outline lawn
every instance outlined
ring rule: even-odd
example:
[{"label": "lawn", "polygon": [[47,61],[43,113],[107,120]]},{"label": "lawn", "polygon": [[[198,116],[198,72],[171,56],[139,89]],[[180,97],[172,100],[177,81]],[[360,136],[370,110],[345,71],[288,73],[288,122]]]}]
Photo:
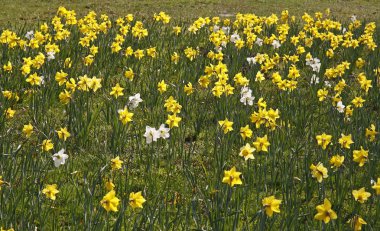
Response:
[{"label": "lawn", "polygon": [[200,16],[209,16],[232,15],[239,13],[254,13],[260,15],[268,15],[272,13],[279,13],[286,8],[293,14],[298,16],[302,15],[305,11],[311,13],[324,10],[330,8],[334,17],[347,20],[353,13],[362,19],[374,20],[379,22],[380,2],[376,0],[282,0],[242,0],[238,1],[234,0],[168,0],[164,1],[138,0],[86,0],[82,1],[76,0],[68,0],[64,1],[60,0],[3,0],[0,18],[0,26],[7,26],[9,25],[18,26],[25,24],[31,25],[51,18],[59,6],[64,6],[76,11],[81,16],[85,15],[89,10],[93,10],[99,13],[105,13],[110,16],[116,17],[130,13],[148,17],[154,13],[163,10],[177,19],[194,19]]},{"label": "lawn", "polygon": [[378,18],[376,14],[380,9],[378,1],[166,1],[15,1],[5,1],[0,18],[0,202],[0,230],[296,230],[380,230],[380,225],[380,59]]}]

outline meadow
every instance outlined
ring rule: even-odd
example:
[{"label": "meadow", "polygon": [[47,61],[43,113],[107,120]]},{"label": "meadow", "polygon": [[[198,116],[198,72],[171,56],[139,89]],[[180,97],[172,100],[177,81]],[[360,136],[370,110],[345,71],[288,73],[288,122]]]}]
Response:
[{"label": "meadow", "polygon": [[[380,230],[380,119],[380,60],[378,19],[365,18],[352,14],[344,19],[338,19],[330,8],[313,12],[292,12],[285,9],[263,15],[246,12],[223,16],[205,15],[206,11],[175,17],[162,11],[111,15],[85,8],[78,3],[79,11],[58,6],[50,17],[19,25],[10,24],[0,30],[0,230],[313,230]],[[0,23],[5,24],[6,18],[0,18]],[[38,10],[25,17],[39,14]]]}]

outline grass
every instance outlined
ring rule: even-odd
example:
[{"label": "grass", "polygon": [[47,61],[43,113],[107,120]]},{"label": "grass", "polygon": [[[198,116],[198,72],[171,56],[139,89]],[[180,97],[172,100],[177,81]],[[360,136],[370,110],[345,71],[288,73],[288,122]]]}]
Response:
[{"label": "grass", "polygon": [[[67,8],[76,10],[79,25],[70,23],[70,12],[62,10],[57,14],[58,1],[20,2],[16,0],[5,5],[5,12],[23,16],[23,20],[10,22],[4,14],[1,23],[10,25],[15,34],[2,28],[0,38],[0,177],[0,228],[20,230],[295,230],[350,230],[361,219],[366,220],[362,230],[379,230],[380,200],[376,187],[380,187],[380,135],[380,56],[379,43],[380,30],[363,20],[365,10],[377,11],[376,1],[303,1],[201,1],[168,1],[158,4],[151,1],[107,2],[71,2]],[[321,215],[334,219],[326,223],[314,217],[326,198],[330,201],[337,217],[330,211]],[[282,17],[280,12],[287,8],[299,17],[307,7],[312,17],[293,20]],[[264,17],[259,19],[251,15],[234,18],[227,15],[239,12],[250,12],[251,8]],[[69,157],[56,168],[53,156],[63,149]],[[171,21],[165,24],[166,14],[154,21],[151,14],[163,10],[172,15]],[[221,22],[208,22],[199,16],[224,14]],[[169,137],[159,138],[156,130],[162,125],[170,128]],[[143,101],[135,106],[130,97],[138,93]],[[139,191],[146,202],[139,202],[131,197]],[[234,26],[229,34],[214,26]],[[329,7],[333,18],[340,18],[343,22],[334,21],[323,11]],[[356,196],[355,191],[361,188],[372,195]],[[322,9],[322,23],[317,20],[314,10]],[[30,41],[24,35],[33,29],[36,36]],[[350,134],[353,143],[349,145],[340,140]],[[352,22],[347,18],[356,13],[360,21]],[[71,136],[62,137],[62,128],[66,128]],[[274,197],[273,207],[262,204]],[[126,13],[135,13],[134,19],[125,19]],[[48,193],[55,183],[59,192]],[[173,30],[173,26],[181,26],[178,36]],[[252,134],[240,131],[247,125]],[[231,175],[233,167],[242,174]],[[110,14],[110,22],[100,14]],[[337,155],[345,161],[333,162]],[[44,144],[49,141],[55,146],[50,148]],[[278,13],[277,23],[271,12]],[[97,16],[87,13],[96,9]],[[247,58],[255,59],[255,63],[248,63]],[[139,49],[145,56],[139,59]],[[243,154],[255,159],[244,159]],[[117,93],[119,85],[123,94]],[[338,107],[340,101],[346,108]],[[325,133],[330,136],[318,138]]]},{"label": "grass", "polygon": [[268,15],[271,13],[279,13],[286,8],[293,14],[298,16],[302,15],[305,11],[311,13],[324,10],[330,8],[334,17],[346,20],[353,14],[357,15],[360,19],[374,20],[379,22],[380,4],[377,0],[287,0],[283,1],[275,0],[243,0],[239,1],[229,0],[219,1],[221,0],[168,0],[164,1],[136,0],[127,1],[121,0],[85,0],[83,1],[71,0],[64,1],[60,0],[4,0],[2,3],[2,14],[0,14],[0,26],[21,25],[23,24],[32,25],[37,22],[49,19],[53,16],[56,9],[60,6],[66,6],[76,11],[81,17],[91,9],[99,13],[105,13],[111,16],[115,17],[132,13],[144,16],[149,16],[156,12],[163,10],[178,19],[183,18],[184,20],[193,19],[200,16],[209,16],[234,15],[239,12],[244,13],[254,13],[260,15]]}]

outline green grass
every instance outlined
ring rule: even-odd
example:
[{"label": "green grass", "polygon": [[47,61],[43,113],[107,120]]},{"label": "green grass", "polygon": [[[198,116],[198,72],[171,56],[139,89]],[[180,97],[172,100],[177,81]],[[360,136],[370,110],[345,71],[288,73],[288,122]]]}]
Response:
[{"label": "green grass", "polygon": [[[2,25],[8,24],[22,40],[28,30],[37,31],[45,19],[52,39],[40,42],[39,47],[12,47],[13,38],[10,42],[0,44],[0,174],[0,227],[20,230],[206,230],[351,230],[349,220],[361,216],[367,223],[363,230],[380,230],[380,200],[371,181],[380,178],[380,137],[378,133],[372,142],[365,132],[373,124],[380,131],[380,49],[373,49],[364,42],[372,39],[379,47],[380,28],[366,34],[367,38],[357,48],[345,47],[342,40],[336,48],[326,37],[338,38],[343,32],[339,29],[318,28],[321,36],[312,33],[301,18],[272,25],[269,15],[286,9],[299,17],[307,7],[313,17],[314,11],[331,7],[332,17],[342,19],[342,27],[349,28],[349,16],[357,13],[358,19],[379,20],[366,12],[379,10],[376,1],[295,1],[169,1],[158,3],[150,1],[102,1],[86,3],[76,1],[64,2],[69,10],[74,9],[80,19],[93,9],[98,13],[97,23],[102,12],[112,17],[112,26],[104,32],[99,32],[92,19],[87,32],[75,25],[62,25],[71,35],[66,39],[55,39],[60,24],[51,22],[61,1],[33,1],[25,3],[16,0],[4,5],[6,14],[1,20]],[[245,43],[241,49],[237,48],[228,35],[211,36],[213,23],[199,27],[195,34],[188,31],[197,16],[214,16],[239,12],[253,12],[266,17],[251,23],[262,26],[263,31],[254,33],[264,40],[264,45],[250,45],[243,26],[251,25],[237,20],[238,28],[234,28]],[[158,128],[175,112],[165,109],[165,102],[172,95],[181,107],[177,115],[182,119],[178,126],[170,129],[170,138],[148,143],[144,135],[147,126]],[[148,30],[148,36],[138,39],[132,34],[133,29],[122,36],[121,51],[112,52],[112,44],[121,32],[114,19],[132,13],[136,16],[129,26],[134,27],[139,19]],[[330,200],[338,219],[326,224],[315,219],[316,208],[326,198]],[[257,150],[253,152],[255,159],[246,161],[239,154],[241,148],[248,143],[253,147],[260,136],[269,138],[268,152]],[[100,203],[109,190],[105,187],[108,180],[112,180],[119,203],[116,212],[108,211]],[[129,97],[139,92],[143,101],[137,108],[127,107],[133,114],[132,120],[124,125],[120,120],[119,111],[128,105]],[[241,104],[241,86],[233,77],[240,72],[250,82],[246,83],[255,98],[252,106]],[[272,195],[281,201],[280,212],[268,218],[261,200]],[[231,187],[222,181],[226,171],[234,166],[241,174],[242,184]],[[277,50],[268,41],[273,34],[280,38],[278,27],[285,22],[290,26],[288,34]],[[318,183],[309,167],[321,162],[328,170],[328,176]],[[262,100],[266,102],[265,110],[278,109],[278,118],[261,116],[262,125],[252,120],[254,113],[263,112]],[[129,203],[130,193],[141,191],[146,201],[141,208],[134,209]],[[346,106],[345,113],[339,113],[334,103],[338,84],[344,80],[347,85],[340,92],[341,101]],[[64,165],[55,168],[52,155],[63,148],[69,157]],[[351,192],[362,187],[372,194],[364,204],[357,202]],[[152,20],[153,12],[167,11],[173,17],[168,25]],[[76,83],[75,91],[66,84],[59,84],[55,77],[61,70],[68,74],[64,82],[73,77]],[[320,73],[315,73],[306,63],[307,52],[321,61]],[[362,147],[369,152],[367,160],[361,168],[352,156]],[[78,82],[85,76],[101,79],[101,87],[95,91],[93,85],[82,85]],[[331,134],[333,142],[324,149],[318,144],[316,137],[323,133]],[[49,184],[57,184],[59,192],[53,201],[42,190]],[[134,50],[143,49],[146,56],[140,60],[134,56],[125,56],[124,52],[129,45]],[[338,141],[342,134],[351,134],[354,142],[349,148],[343,148]],[[221,61],[211,57],[219,41],[226,42]],[[338,169],[331,168],[330,159],[337,154],[346,158]],[[355,40],[364,34],[365,20],[350,32]],[[33,73],[44,77],[45,83],[40,86],[27,83]],[[54,43],[60,48],[53,60],[47,60],[47,48]],[[85,59],[91,52],[90,45],[99,47],[92,64],[86,65]],[[264,54],[264,62],[249,66],[246,57],[260,57],[257,53]],[[239,129],[247,125],[253,130],[253,136],[243,140]],[[233,94],[214,95],[219,86],[234,87]],[[118,82],[124,89],[123,95],[116,98],[109,94]],[[67,140],[60,139],[56,131],[66,126],[71,135]],[[233,122],[232,131],[225,133],[219,122],[227,119]],[[87,46],[80,45],[80,40],[90,35],[97,30],[96,38]],[[186,57],[185,49],[189,47],[197,49],[198,53],[193,61]],[[112,169],[111,160],[118,155],[123,162],[121,169]],[[49,138],[55,146],[52,150],[42,150],[42,142]],[[28,58],[34,59],[41,54],[45,55],[44,63],[39,67],[39,61],[28,64]],[[290,40],[303,35],[314,40],[310,45],[302,37],[296,46]],[[34,127],[31,137],[26,137],[23,126],[30,123]],[[287,77],[293,64],[299,71],[300,77]],[[132,81],[124,77],[124,72],[130,68],[136,73]],[[163,80],[167,83],[167,91],[160,94],[157,84]],[[363,107],[355,107],[352,100],[359,96],[364,99]],[[209,87],[202,87],[198,80],[204,76],[210,79]],[[195,92],[188,95],[183,89],[187,83],[192,83]],[[296,55],[301,46],[306,50],[298,55],[299,61],[290,61],[289,55]],[[72,98],[66,103],[59,97],[67,89]],[[322,89],[328,89],[327,99],[319,100],[318,93]],[[147,56],[147,49],[153,47],[158,50],[155,58]],[[178,37],[172,31],[177,24],[183,27]],[[338,77],[329,77],[329,67],[340,73]],[[222,63],[226,65],[227,77],[218,71]],[[11,72],[2,67],[9,61],[14,66]],[[264,81],[255,80],[259,71],[265,74]],[[314,73],[320,78],[319,83],[310,83]],[[333,46],[335,55],[330,58],[325,54]],[[177,64],[171,58],[175,51],[180,57]],[[350,62],[349,68],[342,70],[339,64]],[[22,68],[30,65],[31,73],[22,73]],[[365,60],[365,66],[355,65],[359,58]],[[275,71],[281,75],[281,80],[272,78]],[[372,85],[367,93],[362,82]],[[15,110],[14,116],[6,116],[9,109]],[[66,58],[71,58],[72,66],[65,65]],[[352,116],[347,109],[350,104],[353,110]],[[291,90],[291,81],[298,86]],[[236,18],[228,16],[233,24]]]},{"label": "green grass", "polygon": [[201,16],[233,15],[239,12],[244,13],[254,13],[260,15],[268,15],[271,13],[279,13],[286,8],[293,14],[298,16],[302,15],[305,11],[311,13],[324,10],[330,8],[334,17],[346,20],[355,13],[360,19],[374,20],[379,22],[380,18],[376,16],[380,13],[380,2],[376,0],[282,0],[242,0],[238,1],[232,0],[168,0],[164,1],[138,0],[124,1],[126,0],[68,0],[64,1],[60,0],[4,0],[2,3],[2,13],[0,16],[0,26],[19,25],[25,23],[29,25],[33,24],[42,20],[46,20],[52,17],[59,6],[64,6],[74,10],[81,16],[87,13],[90,9],[100,13],[105,13],[111,16],[116,17],[132,13],[144,16],[149,16],[156,12],[164,11],[176,18],[191,19]]}]

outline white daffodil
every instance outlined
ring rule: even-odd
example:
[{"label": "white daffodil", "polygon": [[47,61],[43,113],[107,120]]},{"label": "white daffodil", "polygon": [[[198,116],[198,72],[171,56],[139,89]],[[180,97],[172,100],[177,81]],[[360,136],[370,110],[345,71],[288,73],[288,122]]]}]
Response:
[{"label": "white daffodil", "polygon": [[144,135],[145,138],[146,136],[146,140],[147,144],[149,144],[153,142],[153,141],[156,142],[159,137],[160,139],[160,132],[154,128],[150,127],[151,126],[146,126],[146,131]]},{"label": "white daffodil", "polygon": [[231,35],[230,40],[233,44],[234,43],[238,40],[240,40],[240,38],[239,33],[238,35],[236,31],[235,33]]},{"label": "white daffodil", "polygon": [[256,64],[256,57],[247,57],[246,59],[249,64],[252,65]]},{"label": "white daffodil", "polygon": [[25,35],[26,38],[30,40],[34,37],[34,31],[32,30],[30,31],[28,31]]},{"label": "white daffodil", "polygon": [[255,97],[252,96],[252,90],[247,87],[243,87],[241,90],[241,97],[240,102],[244,104],[244,105],[248,105],[247,104],[251,106],[253,105],[253,100],[254,102]]},{"label": "white daffodil", "polygon": [[263,40],[259,38],[257,38],[255,42],[256,45],[261,46],[263,45]]},{"label": "white daffodil", "polygon": [[161,124],[158,130],[159,134],[160,134],[160,138],[166,139],[170,137],[170,132],[169,134],[170,128],[166,128],[165,125],[166,124]]},{"label": "white daffodil", "polygon": [[319,82],[319,77],[314,74],[313,74],[311,78],[311,84],[318,84]]},{"label": "white daffodil", "polygon": [[137,108],[140,102],[141,103],[143,101],[140,96],[140,93],[135,94],[137,95],[131,96],[129,97],[129,101],[128,106],[132,109]]},{"label": "white daffodil", "polygon": [[63,152],[66,152],[64,151],[66,150],[62,149],[57,153],[56,153],[52,156],[54,163],[55,167],[59,167],[60,165],[64,165],[66,160],[69,156]]},{"label": "white daffodil", "polygon": [[343,101],[339,101],[336,106],[337,110],[341,113],[344,113],[345,105],[341,102]]},{"label": "white daffodil", "polygon": [[281,43],[277,40],[273,40],[272,45],[274,49],[276,49],[280,47],[281,47]]},{"label": "white daffodil", "polygon": [[224,26],[223,25],[222,30],[227,36],[230,32],[230,27],[228,26]]},{"label": "white daffodil", "polygon": [[47,60],[49,61],[55,59],[55,52],[50,51],[52,52],[47,52]]},{"label": "white daffodil", "polygon": [[313,71],[319,73],[321,65],[320,60],[317,58],[311,58],[313,59],[309,59],[306,61],[306,65],[310,66],[311,68],[312,66]]}]

